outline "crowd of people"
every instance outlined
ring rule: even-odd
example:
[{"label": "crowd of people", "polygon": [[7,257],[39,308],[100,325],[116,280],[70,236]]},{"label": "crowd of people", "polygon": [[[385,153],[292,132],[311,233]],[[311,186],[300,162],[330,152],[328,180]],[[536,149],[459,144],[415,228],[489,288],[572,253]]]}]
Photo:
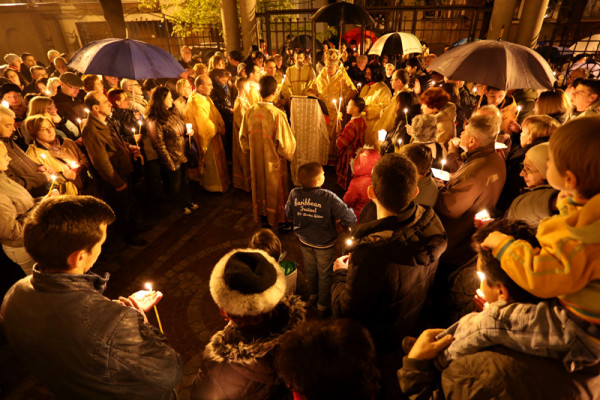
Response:
[{"label": "crowd of people", "polygon": [[[68,68],[68,55],[50,49],[46,68],[28,53],[6,55],[0,86],[0,240],[4,253],[27,274],[4,297],[1,313],[5,337],[25,365],[60,398],[174,399],[183,371],[181,357],[145,316],[163,295],[150,289],[112,301],[101,295],[109,278],[91,272],[104,242],[146,246],[139,233],[149,228],[146,216],[176,209],[184,215],[203,211],[190,189],[197,184],[207,192],[251,191],[254,219],[262,228],[249,227],[249,248],[232,249],[212,268],[209,291],[228,325],[210,338],[191,392],[191,399],[291,399],[596,398],[600,392],[600,120],[600,83],[581,68],[564,77],[564,89],[538,91],[527,88],[512,90],[453,80],[428,68],[435,57],[424,44],[422,54],[367,56],[353,43],[323,42],[323,51],[315,54],[301,48],[285,47],[272,55],[262,40],[244,59],[240,52],[216,53],[203,60],[184,45],[180,53],[184,71],[179,78],[141,81],[83,74]],[[279,237],[291,231],[297,236],[302,256],[299,269],[287,267]],[[336,192],[322,188],[327,173],[335,176]],[[340,255],[340,231],[351,230]]]}]

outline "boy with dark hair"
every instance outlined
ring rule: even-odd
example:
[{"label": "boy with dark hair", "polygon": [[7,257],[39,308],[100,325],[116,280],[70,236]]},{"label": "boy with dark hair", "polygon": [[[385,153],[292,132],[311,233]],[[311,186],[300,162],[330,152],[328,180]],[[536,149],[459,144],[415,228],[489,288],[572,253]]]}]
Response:
[{"label": "boy with dark hair", "polygon": [[416,168],[410,160],[398,154],[386,154],[376,164],[372,173],[372,182],[367,191],[377,208],[377,220],[359,225],[353,231],[353,237],[345,251],[346,255],[337,259],[334,265],[334,279],[332,287],[332,306],[335,317],[355,317],[369,329],[379,353],[383,355],[396,351],[400,346],[400,340],[414,329],[436,271],[439,257],[446,248],[446,236],[442,224],[431,208],[425,208],[415,203],[414,199],[418,193]]},{"label": "boy with dark hair", "polygon": [[25,248],[36,262],[32,275],[17,282],[6,295],[1,310],[7,340],[21,360],[58,398],[104,399],[109,398],[170,399],[175,397],[173,389],[179,382],[183,371],[181,358],[168,344],[166,338],[155,328],[149,324],[145,315],[162,297],[161,292],[139,291],[128,298],[120,297],[118,301],[112,301],[102,295],[108,280],[108,274],[100,276],[90,272],[101,251],[101,247],[106,238],[106,227],[116,219],[113,211],[102,201],[90,196],[58,196],[44,199],[30,214],[25,222],[24,235]]},{"label": "boy with dark hair", "polygon": [[315,161],[301,166],[298,171],[298,178],[302,186],[291,191],[285,208],[287,218],[293,221],[294,232],[300,241],[305,270],[309,286],[310,300],[316,303],[319,315],[324,317],[330,314],[332,265],[335,258],[335,246],[337,237],[336,224],[339,220],[342,227],[349,227],[355,224],[357,219],[353,211],[334,193],[321,187],[325,180],[325,176],[322,166]]},{"label": "boy with dark hair", "polygon": [[419,192],[415,200],[416,203],[434,208],[438,195],[438,188],[432,176],[431,168],[433,160],[431,149],[426,145],[415,143],[411,143],[405,145],[400,148],[399,153],[405,156],[414,163],[417,169],[418,177],[418,185]]}]

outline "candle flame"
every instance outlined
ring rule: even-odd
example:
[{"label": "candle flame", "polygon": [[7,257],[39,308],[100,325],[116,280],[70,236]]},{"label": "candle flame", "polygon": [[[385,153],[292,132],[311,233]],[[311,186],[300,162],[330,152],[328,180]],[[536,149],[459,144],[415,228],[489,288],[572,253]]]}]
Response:
[{"label": "candle flame", "polygon": [[47,156],[45,156],[47,155],[42,153],[41,156],[41,158],[45,160]]},{"label": "candle flame", "polygon": [[522,108],[520,105],[518,107],[517,105],[517,110],[520,112]]},{"label": "candle flame", "polygon": [[136,131],[136,129],[135,128],[131,128],[132,132],[135,133]]},{"label": "candle flame", "polygon": [[386,130],[382,129],[378,131],[378,137],[379,141],[384,141],[386,137],[387,133]]},{"label": "candle flame", "polygon": [[353,244],[353,240],[350,238],[346,240],[346,244],[347,246],[351,246]]},{"label": "candle flame", "polygon": [[473,93],[477,93],[477,87],[474,87],[473,89]]},{"label": "candle flame", "polygon": [[9,104],[8,101],[4,100],[3,100],[1,104],[3,104],[1,105],[7,108],[9,108]]},{"label": "candle flame", "polygon": [[482,289],[477,289],[476,292],[479,297],[485,300],[485,297],[483,291],[480,290]]},{"label": "candle flame", "polygon": [[442,159],[441,163],[443,164],[441,165],[445,165],[447,163],[446,159]]},{"label": "candle flame", "polygon": [[332,101],[334,104],[335,106],[337,103],[336,99],[333,99]]},{"label": "candle flame", "polygon": [[85,108],[84,110],[88,115],[90,111],[88,108]]},{"label": "candle flame", "polygon": [[45,92],[49,97],[51,94],[52,93],[48,90],[46,90]]},{"label": "candle flame", "polygon": [[400,137],[398,140],[398,144],[401,145],[402,144],[402,140]]},{"label": "candle flame", "polygon": [[54,182],[57,178],[57,176],[55,175],[51,175],[52,182],[53,180]]},{"label": "candle flame", "polygon": [[407,114],[408,110],[408,108],[404,108],[404,113]]},{"label": "candle flame", "polygon": [[481,283],[485,278],[485,273],[484,273],[480,271],[476,271],[478,277]]},{"label": "candle flame", "polygon": [[142,123],[141,119],[140,121],[139,119],[138,124],[141,128]]},{"label": "candle flame", "polygon": [[476,214],[475,217],[476,219],[481,220],[486,220],[490,219],[490,215],[488,211],[485,209]]},{"label": "candle flame", "polygon": [[70,161],[69,164],[72,169],[74,169],[78,168],[79,165],[74,161]]},{"label": "candle flame", "polygon": [[78,125],[79,123],[80,125],[82,120],[79,118],[77,118]]},{"label": "candle flame", "polygon": [[152,291],[152,286],[150,282],[146,282],[148,283],[145,283],[145,287],[148,291]]}]

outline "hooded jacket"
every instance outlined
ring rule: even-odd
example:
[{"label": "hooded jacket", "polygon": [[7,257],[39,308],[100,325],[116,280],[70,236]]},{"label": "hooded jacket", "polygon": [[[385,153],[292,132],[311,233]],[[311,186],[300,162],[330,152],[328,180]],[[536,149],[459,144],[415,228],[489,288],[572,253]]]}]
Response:
[{"label": "hooded jacket", "polygon": [[274,365],[274,358],[281,336],[290,331],[296,329],[305,319],[305,305],[296,295],[284,298],[261,324],[242,327],[238,327],[230,323],[222,330],[213,335],[205,349],[201,367],[195,379],[191,394],[191,400],[232,400],[236,399],[253,400],[278,400],[291,399],[291,392],[279,377]]},{"label": "hooded jacket", "polygon": [[371,184],[371,172],[380,157],[379,153],[373,149],[364,149],[359,151],[354,161],[353,168],[354,175],[343,198],[344,202],[353,209],[356,216],[359,216],[362,209],[370,200],[367,194],[367,189]]},{"label": "hooded jacket", "polygon": [[416,323],[437,269],[439,258],[446,248],[446,235],[440,220],[431,208],[411,203],[402,213],[359,225],[353,231],[353,244],[346,249],[350,256],[347,270],[341,269],[334,272],[332,287],[332,309],[334,316],[355,318],[365,325],[369,330],[380,354],[390,353],[400,346],[402,338],[412,332]]}]

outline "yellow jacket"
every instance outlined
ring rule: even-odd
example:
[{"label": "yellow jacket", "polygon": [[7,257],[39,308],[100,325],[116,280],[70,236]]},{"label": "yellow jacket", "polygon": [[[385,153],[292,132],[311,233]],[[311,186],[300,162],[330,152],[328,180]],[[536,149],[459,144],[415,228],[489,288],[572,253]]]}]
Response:
[{"label": "yellow jacket", "polygon": [[[508,236],[493,250],[493,255],[500,260],[503,269],[516,284],[535,295],[544,298],[558,297],[562,304],[579,317],[596,324],[600,324],[600,217],[583,226],[577,226],[590,212],[595,203],[583,206],[570,207],[570,215],[560,215],[546,219],[539,225],[536,237],[540,243],[541,249],[533,248],[528,242]],[[567,199],[566,202],[576,205],[572,199]]]}]

